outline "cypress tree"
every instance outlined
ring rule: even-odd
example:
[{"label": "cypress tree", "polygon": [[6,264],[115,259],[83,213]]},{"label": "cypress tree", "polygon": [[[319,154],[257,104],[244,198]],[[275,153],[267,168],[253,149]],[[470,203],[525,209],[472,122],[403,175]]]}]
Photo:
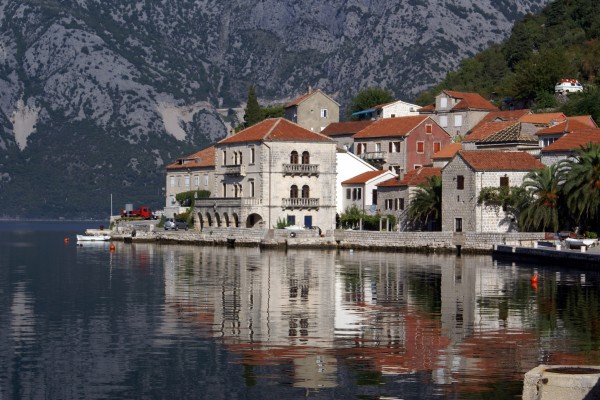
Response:
[{"label": "cypress tree", "polygon": [[262,112],[256,96],[255,89],[252,83],[249,88],[247,103],[245,110],[244,119],[246,128],[251,126],[261,121],[262,119]]}]

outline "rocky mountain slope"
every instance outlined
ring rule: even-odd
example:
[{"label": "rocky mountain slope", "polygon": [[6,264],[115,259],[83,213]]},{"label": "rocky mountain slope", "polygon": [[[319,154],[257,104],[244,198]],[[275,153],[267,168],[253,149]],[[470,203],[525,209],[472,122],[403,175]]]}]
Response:
[{"label": "rocky mountain slope", "polygon": [[255,83],[261,103],[280,102],[300,95],[309,84],[333,95],[344,107],[350,97],[364,86],[379,86],[392,90],[397,98],[410,99],[421,90],[437,82],[463,58],[507,37],[514,21],[525,13],[537,10],[549,0],[336,0],[327,2],[288,0],[175,0],[122,2],[114,0],[0,0],[0,217],[85,217],[106,215],[110,192],[119,206],[125,203],[163,205],[164,167],[178,156],[191,153],[224,136],[232,123],[236,124],[234,108],[243,106],[249,84]]}]

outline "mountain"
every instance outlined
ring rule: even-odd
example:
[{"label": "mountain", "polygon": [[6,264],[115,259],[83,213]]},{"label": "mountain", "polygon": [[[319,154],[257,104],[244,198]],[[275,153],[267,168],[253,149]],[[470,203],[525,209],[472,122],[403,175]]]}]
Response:
[{"label": "mountain", "polygon": [[409,99],[438,81],[462,59],[506,37],[515,21],[543,6],[549,0],[482,0],[475,3],[462,0],[334,0],[327,2],[288,0],[174,0],[125,2],[112,0],[0,0],[0,217],[89,217],[107,215],[111,192],[119,208],[125,203],[163,205],[164,167],[180,156],[197,151],[222,137],[238,122],[250,83],[255,84],[261,102],[268,104],[282,103],[301,94],[309,84],[332,95],[344,106],[353,95],[364,87],[377,86],[393,91],[397,98]]}]

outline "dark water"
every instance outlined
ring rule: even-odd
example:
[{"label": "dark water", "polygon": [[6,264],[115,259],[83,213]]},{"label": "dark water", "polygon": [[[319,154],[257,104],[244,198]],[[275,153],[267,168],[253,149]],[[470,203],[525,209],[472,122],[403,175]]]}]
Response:
[{"label": "dark water", "polygon": [[[311,398],[326,399],[520,398],[523,374],[539,364],[600,365],[600,274],[584,270],[496,262],[489,256],[465,257],[356,252],[304,251],[267,251],[184,246],[116,243],[116,251],[111,253],[107,243],[77,245],[73,237],[87,226],[78,224],[0,223],[0,399],[108,399],[112,398],[217,399]],[[529,281],[535,270],[541,274],[536,288]]]}]

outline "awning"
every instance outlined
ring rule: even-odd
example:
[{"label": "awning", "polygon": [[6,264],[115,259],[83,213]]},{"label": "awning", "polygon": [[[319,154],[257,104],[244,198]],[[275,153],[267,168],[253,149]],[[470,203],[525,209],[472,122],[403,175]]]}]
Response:
[{"label": "awning", "polygon": [[378,109],[366,109],[368,110],[364,110],[356,112],[350,115],[355,116],[370,113],[371,113],[377,110]]}]

